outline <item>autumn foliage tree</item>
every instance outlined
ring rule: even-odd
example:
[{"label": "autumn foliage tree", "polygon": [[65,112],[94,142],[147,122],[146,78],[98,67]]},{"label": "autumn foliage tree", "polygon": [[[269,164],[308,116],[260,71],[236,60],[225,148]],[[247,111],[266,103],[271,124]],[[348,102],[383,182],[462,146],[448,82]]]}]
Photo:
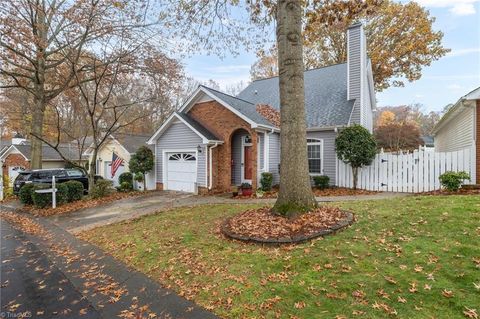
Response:
[{"label": "autumn foliage tree", "polygon": [[[21,90],[28,94],[32,102],[31,119],[29,131],[32,138],[32,168],[42,168],[42,142],[45,114],[48,104],[63,92],[75,85],[76,74],[87,69],[87,65],[79,66],[83,52],[103,47],[120,34],[124,38],[127,34],[139,40],[146,37],[155,38],[153,33],[133,31],[147,31],[146,25],[152,26],[156,23],[151,21],[146,22],[145,7],[141,1],[129,2],[102,0],[54,1],[17,0],[6,0],[0,7],[0,24],[1,28],[0,47],[0,69],[1,83],[0,88]],[[83,76],[82,81],[93,80]]]},{"label": "autumn foliage tree", "polygon": [[[380,91],[392,86],[404,86],[404,80],[413,81],[418,80],[421,76],[422,68],[445,55],[449,50],[444,48],[441,43],[444,34],[439,31],[434,31],[432,27],[435,18],[431,17],[428,11],[415,2],[402,3],[388,0],[368,0],[364,1],[350,0],[315,0],[306,10],[306,22],[303,35],[305,40],[304,48],[305,67],[308,69],[346,62],[347,57],[346,38],[346,31],[349,25],[358,21],[363,23],[367,40],[367,49],[372,65],[375,88]],[[252,66],[251,75],[261,75],[270,70],[275,69],[275,65],[267,63],[277,54],[274,48],[269,51],[263,50],[259,52],[259,60]]]},{"label": "autumn foliage tree", "polygon": [[[394,117],[393,120],[385,121],[381,121],[374,131],[374,135],[377,142],[378,147],[382,148],[386,151],[391,152],[412,151],[418,148],[419,146],[424,144],[423,140],[421,139],[419,125],[413,121],[396,121]],[[387,113],[393,114],[392,112],[386,111]]]}]

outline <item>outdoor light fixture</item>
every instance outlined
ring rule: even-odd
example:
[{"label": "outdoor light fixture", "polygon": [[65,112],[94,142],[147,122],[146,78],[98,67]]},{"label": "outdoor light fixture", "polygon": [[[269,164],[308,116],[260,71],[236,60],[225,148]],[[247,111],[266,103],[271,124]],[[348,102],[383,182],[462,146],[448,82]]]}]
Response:
[{"label": "outdoor light fixture", "polygon": [[200,145],[197,146],[197,151],[199,154],[202,153],[202,146]]}]

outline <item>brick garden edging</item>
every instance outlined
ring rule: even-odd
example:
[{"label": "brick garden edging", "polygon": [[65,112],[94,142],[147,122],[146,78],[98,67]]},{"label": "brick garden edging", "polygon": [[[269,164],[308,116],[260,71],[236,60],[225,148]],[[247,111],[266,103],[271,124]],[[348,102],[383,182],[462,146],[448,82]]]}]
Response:
[{"label": "brick garden edging", "polygon": [[315,233],[307,235],[300,235],[292,237],[274,238],[261,238],[253,236],[246,236],[234,233],[229,230],[227,226],[233,217],[226,219],[221,225],[220,229],[222,233],[229,238],[238,240],[248,242],[263,244],[286,244],[301,243],[315,238],[322,237],[335,233],[340,230],[354,223],[354,214],[348,211],[343,211],[346,215],[345,219],[327,229],[323,229]]}]

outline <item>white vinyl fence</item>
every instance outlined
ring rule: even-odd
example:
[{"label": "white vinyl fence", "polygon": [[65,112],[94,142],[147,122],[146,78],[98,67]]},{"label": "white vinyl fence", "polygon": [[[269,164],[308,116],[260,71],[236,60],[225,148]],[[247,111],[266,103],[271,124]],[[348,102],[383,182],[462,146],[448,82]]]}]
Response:
[{"label": "white vinyl fence", "polygon": [[[441,188],[439,180],[439,176],[447,171],[466,171],[471,177],[471,181],[465,181],[466,185],[475,182],[475,149],[473,146],[462,150],[451,152],[436,152],[432,150],[419,149],[409,153],[397,154],[380,152],[375,158],[370,166],[359,168],[357,188],[362,189],[376,191],[407,192],[415,193],[433,191]],[[351,188],[353,187],[353,181],[352,170],[350,166],[337,159],[337,186]]]}]

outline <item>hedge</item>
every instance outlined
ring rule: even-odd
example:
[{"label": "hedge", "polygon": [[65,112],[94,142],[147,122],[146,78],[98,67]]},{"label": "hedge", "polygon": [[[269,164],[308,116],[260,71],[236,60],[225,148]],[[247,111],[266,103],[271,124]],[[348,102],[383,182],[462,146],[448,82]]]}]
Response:
[{"label": "hedge", "polygon": [[84,191],[84,187],[82,183],[78,181],[71,180],[61,184],[67,186],[67,202],[71,202],[81,200],[83,196]]},{"label": "hedge", "polygon": [[[39,208],[44,208],[52,205],[52,193],[38,193],[34,191],[38,190],[51,188],[51,184],[36,184],[33,188],[31,195],[34,205]],[[57,206],[67,202],[68,194],[68,187],[63,183],[55,185],[57,189],[56,196],[56,200]]]},{"label": "hedge", "polygon": [[97,180],[93,188],[90,193],[91,198],[99,198],[104,197],[112,193],[114,190],[112,186],[112,181],[103,179],[99,179],[101,180]]},{"label": "hedge", "polygon": [[20,202],[26,205],[31,205],[33,204],[32,193],[35,185],[31,183],[27,184],[24,184],[21,188],[19,192],[19,196]]},{"label": "hedge", "polygon": [[320,189],[325,189],[329,187],[329,183],[330,179],[328,176],[324,175],[321,175],[317,176],[313,176],[314,185]]}]

